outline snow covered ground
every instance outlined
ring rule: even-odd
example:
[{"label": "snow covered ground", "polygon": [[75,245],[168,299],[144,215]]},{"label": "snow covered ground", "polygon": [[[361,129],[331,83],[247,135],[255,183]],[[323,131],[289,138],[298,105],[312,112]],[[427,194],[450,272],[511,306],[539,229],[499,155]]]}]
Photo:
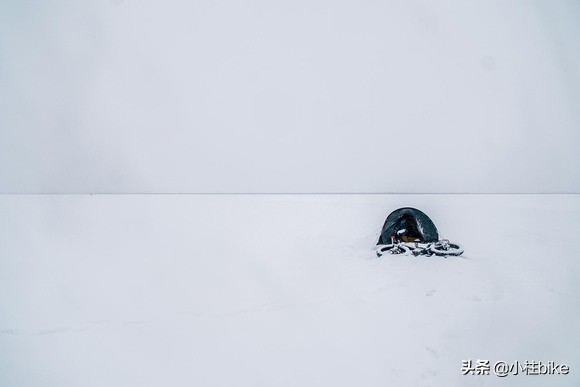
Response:
[{"label": "snow covered ground", "polygon": [[[580,386],[580,249],[577,237],[580,227],[580,195],[425,195],[117,196],[95,195],[0,196],[0,387],[168,386],[366,386]],[[381,226],[389,212],[404,205],[419,208],[431,217],[442,235],[465,246],[463,257],[437,258],[399,256],[376,258],[372,249]],[[461,375],[462,359],[515,362],[535,361],[565,363],[570,367],[569,375],[512,375],[502,378],[492,375]]]}]

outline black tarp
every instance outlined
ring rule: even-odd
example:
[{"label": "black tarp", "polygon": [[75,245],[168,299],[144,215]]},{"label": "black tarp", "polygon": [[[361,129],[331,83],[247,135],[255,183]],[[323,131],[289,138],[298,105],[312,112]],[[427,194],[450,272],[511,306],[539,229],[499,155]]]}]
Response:
[{"label": "black tarp", "polygon": [[387,218],[384,224],[377,244],[391,244],[391,236],[396,236],[398,231],[405,230],[405,232],[400,235],[404,241],[413,241],[418,239],[422,242],[434,242],[439,240],[438,230],[430,218],[423,212],[415,208],[405,207],[393,211]]}]

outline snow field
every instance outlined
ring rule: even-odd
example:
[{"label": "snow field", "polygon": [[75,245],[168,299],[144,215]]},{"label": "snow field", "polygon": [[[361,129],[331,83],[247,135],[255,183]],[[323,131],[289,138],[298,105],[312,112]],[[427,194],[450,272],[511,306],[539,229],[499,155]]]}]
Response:
[{"label": "snow field", "polygon": [[[4,386],[321,386],[576,386],[579,382],[580,271],[580,250],[576,238],[580,225],[580,195],[376,195],[138,196],[65,195],[61,196],[0,196],[0,384]],[[377,258],[372,248],[388,212],[403,206],[417,207],[430,216],[443,236],[464,246],[464,256],[450,258],[399,256]],[[570,375],[462,376],[461,362],[468,359],[498,361],[554,361],[570,365]]]}]

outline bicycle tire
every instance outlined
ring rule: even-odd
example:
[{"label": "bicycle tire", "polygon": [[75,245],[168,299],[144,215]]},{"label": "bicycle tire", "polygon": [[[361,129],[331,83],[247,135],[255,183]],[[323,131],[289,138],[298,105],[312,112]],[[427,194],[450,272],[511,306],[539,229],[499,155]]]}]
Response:
[{"label": "bicycle tire", "polygon": [[457,256],[461,255],[464,251],[464,250],[460,245],[453,243],[448,243],[447,247],[443,249],[443,246],[439,245],[438,246],[437,243],[432,245],[429,249],[432,253],[438,256]]},{"label": "bicycle tire", "polygon": [[382,255],[389,254],[393,255],[408,254],[410,253],[411,249],[403,244],[387,244],[385,245],[377,245],[376,247],[376,251],[377,257],[381,257]]}]

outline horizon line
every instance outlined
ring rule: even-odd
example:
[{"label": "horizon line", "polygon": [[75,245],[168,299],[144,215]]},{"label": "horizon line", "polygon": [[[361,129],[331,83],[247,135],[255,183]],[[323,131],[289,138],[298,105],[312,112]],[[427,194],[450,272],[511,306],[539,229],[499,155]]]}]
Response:
[{"label": "horizon line", "polygon": [[152,196],[247,196],[299,195],[301,196],[312,195],[578,195],[580,192],[0,192],[0,196],[15,196],[19,195],[24,196],[64,196],[68,195],[75,196],[92,195],[99,196],[127,196],[131,195]]}]

